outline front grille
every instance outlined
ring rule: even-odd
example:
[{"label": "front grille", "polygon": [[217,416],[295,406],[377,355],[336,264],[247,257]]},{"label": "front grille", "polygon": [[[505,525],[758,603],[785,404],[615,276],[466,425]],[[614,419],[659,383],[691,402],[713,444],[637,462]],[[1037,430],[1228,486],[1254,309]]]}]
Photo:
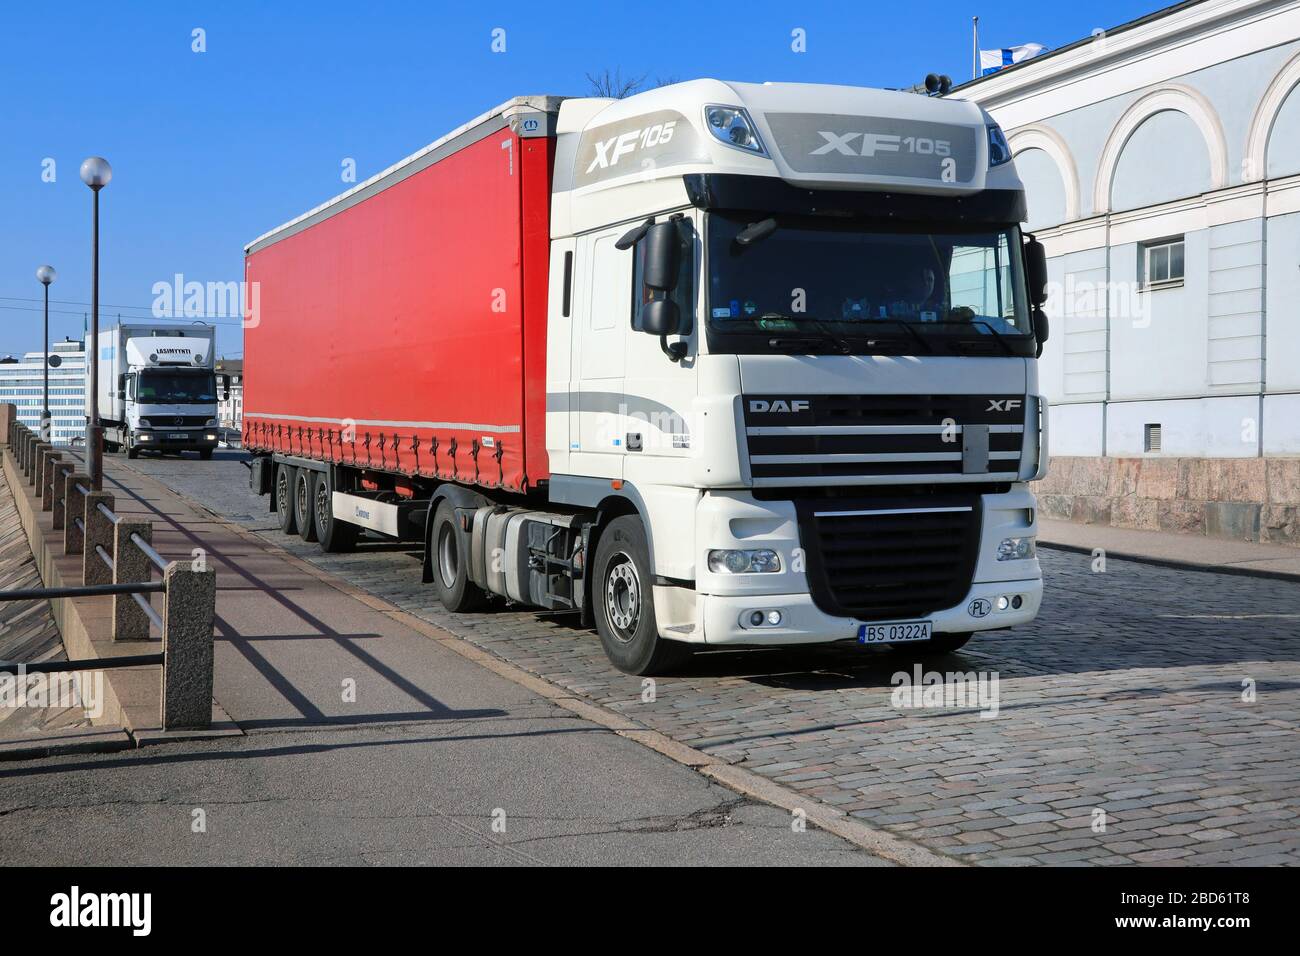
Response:
[{"label": "front grille", "polygon": [[150,427],[157,429],[203,427],[208,421],[212,420],[212,416],[174,415],[166,415],[164,416],[149,416]]},{"label": "front grille", "polygon": [[965,597],[975,572],[981,530],[979,498],[973,495],[935,496],[905,500],[894,497],[874,499],[810,499],[796,502],[810,590],[816,605],[825,613],[868,620],[914,619],[955,605]]},{"label": "front grille", "polygon": [[1025,432],[1027,397],[1020,395],[744,395],[743,401],[747,446],[754,485],[814,485],[825,479],[860,485],[932,479],[950,482],[1015,481],[1019,475]]}]

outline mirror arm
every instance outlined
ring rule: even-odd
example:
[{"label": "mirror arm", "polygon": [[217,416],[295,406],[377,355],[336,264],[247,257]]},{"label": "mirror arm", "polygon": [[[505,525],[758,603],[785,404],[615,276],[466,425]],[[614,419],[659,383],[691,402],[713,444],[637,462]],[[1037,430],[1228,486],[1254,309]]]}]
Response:
[{"label": "mirror arm", "polygon": [[667,343],[667,334],[661,334],[660,339],[661,349],[670,360],[675,363],[679,362],[686,356],[687,350],[687,346],[685,342],[679,342]]}]

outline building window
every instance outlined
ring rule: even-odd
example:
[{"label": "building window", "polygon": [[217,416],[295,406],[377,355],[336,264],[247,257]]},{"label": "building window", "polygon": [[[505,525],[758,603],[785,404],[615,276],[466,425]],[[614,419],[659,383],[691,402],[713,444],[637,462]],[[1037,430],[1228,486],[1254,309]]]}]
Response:
[{"label": "building window", "polygon": [[1161,450],[1161,425],[1157,423],[1149,423],[1144,426],[1144,450],[1148,453],[1159,453]]},{"label": "building window", "polygon": [[1149,289],[1183,285],[1185,257],[1184,250],[1184,238],[1179,237],[1140,245],[1142,288]]}]

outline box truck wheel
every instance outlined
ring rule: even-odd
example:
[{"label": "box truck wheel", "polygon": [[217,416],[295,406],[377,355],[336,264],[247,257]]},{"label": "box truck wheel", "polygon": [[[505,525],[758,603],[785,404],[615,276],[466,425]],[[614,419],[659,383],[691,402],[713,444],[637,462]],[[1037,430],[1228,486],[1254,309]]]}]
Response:
[{"label": "box truck wheel", "polygon": [[332,489],[327,473],[313,473],[313,502],[315,526],[319,542],[323,552],[338,553],[352,551],[355,547],[359,530],[358,526],[335,518],[332,513]]},{"label": "box truck wheel", "polygon": [[126,438],[126,450],[128,459],[138,459],[139,455],[139,450],[132,437],[129,434]]},{"label": "box truck wheel", "polygon": [[468,534],[461,530],[452,500],[445,498],[438,505],[429,542],[433,580],[440,602],[451,612],[463,612],[478,609],[486,602],[486,593],[469,579],[468,570],[470,550]]},{"label": "box truck wheel", "polygon": [[294,482],[294,514],[299,535],[303,541],[312,542],[317,540],[316,524],[313,518],[314,502],[312,491],[312,470],[304,468],[297,468]]},{"label": "box truck wheel", "polygon": [[654,580],[644,529],[638,516],[629,515],[614,519],[601,534],[596,550],[593,604],[597,629],[608,657],[622,672],[639,675],[663,673],[682,663],[692,652],[687,644],[660,638],[655,618],[652,588]]},{"label": "box truck wheel", "polygon": [[286,534],[296,533],[297,527],[295,516],[294,498],[295,468],[282,464],[277,467],[275,489],[277,514],[279,518],[280,530]]}]

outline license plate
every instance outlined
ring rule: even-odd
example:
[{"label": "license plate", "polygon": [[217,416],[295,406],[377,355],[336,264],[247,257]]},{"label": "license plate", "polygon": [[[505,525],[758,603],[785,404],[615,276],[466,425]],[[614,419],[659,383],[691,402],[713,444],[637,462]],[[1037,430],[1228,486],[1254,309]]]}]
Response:
[{"label": "license plate", "polygon": [[932,636],[932,621],[911,621],[909,622],[885,622],[859,625],[858,642],[865,644],[890,644],[929,640]]},{"label": "license plate", "polygon": [[190,436],[186,433],[170,433],[167,437],[171,440],[185,440]]}]

